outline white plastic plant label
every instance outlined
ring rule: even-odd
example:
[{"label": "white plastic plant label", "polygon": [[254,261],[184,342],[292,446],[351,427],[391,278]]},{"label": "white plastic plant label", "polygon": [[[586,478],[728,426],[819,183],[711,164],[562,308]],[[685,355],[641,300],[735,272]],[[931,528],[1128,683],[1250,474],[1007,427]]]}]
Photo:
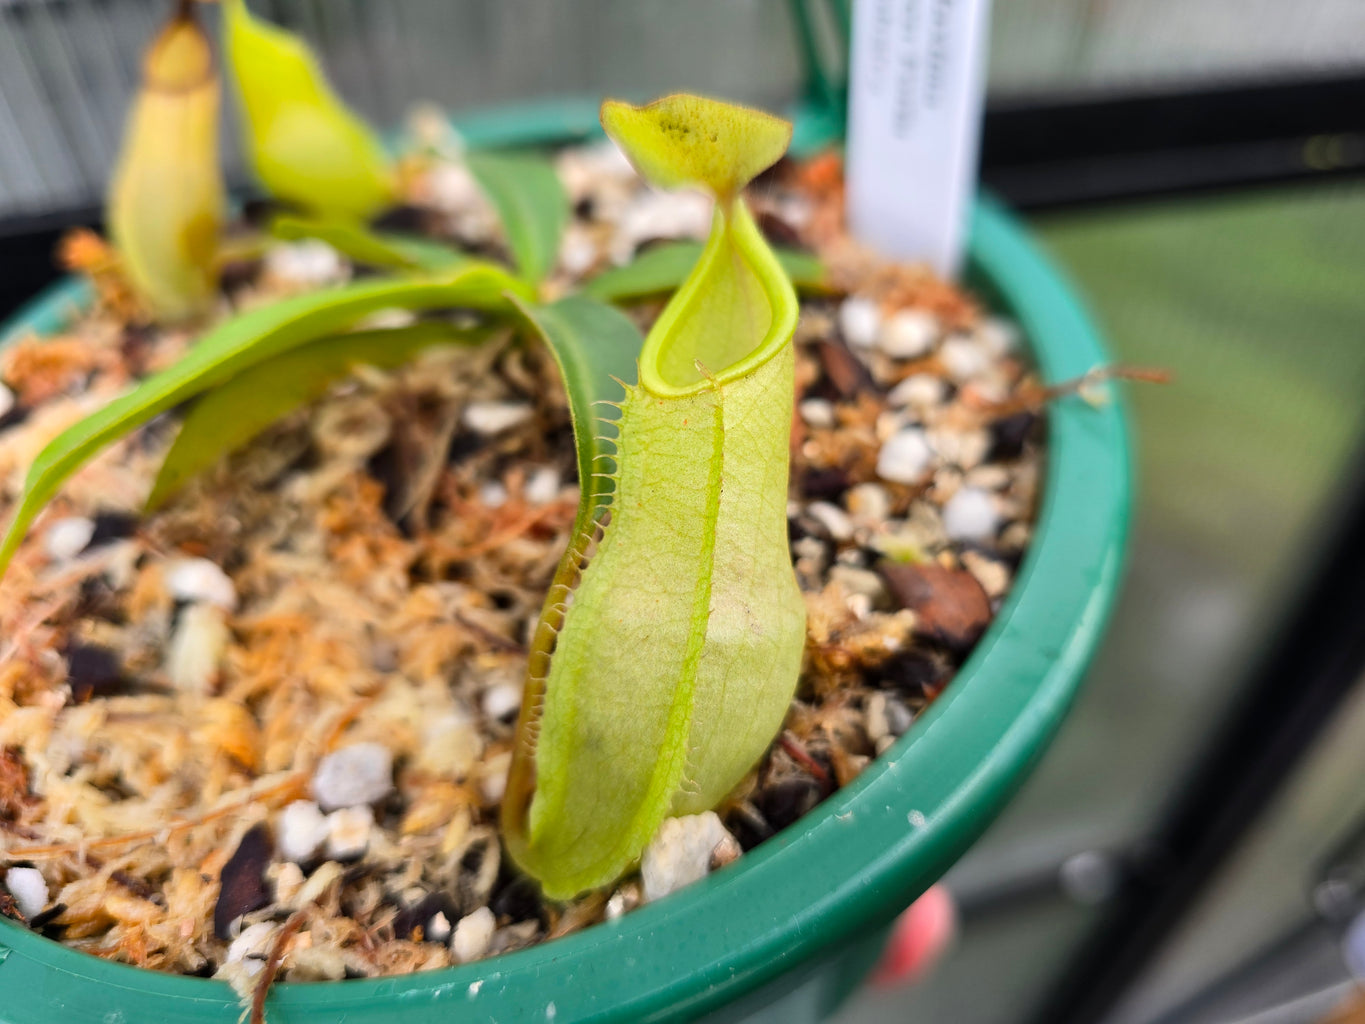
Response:
[{"label": "white plastic plant label", "polygon": [[975,192],[990,0],[855,0],[849,82],[849,116],[847,150],[847,197],[850,228],[863,243],[893,258],[930,264],[940,274],[954,277],[960,268],[971,201]]}]

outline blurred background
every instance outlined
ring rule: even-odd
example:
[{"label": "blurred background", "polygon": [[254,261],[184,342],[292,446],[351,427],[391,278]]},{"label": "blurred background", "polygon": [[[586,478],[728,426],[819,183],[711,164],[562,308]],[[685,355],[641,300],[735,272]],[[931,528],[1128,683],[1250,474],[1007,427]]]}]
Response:
[{"label": "blurred background", "polygon": [[[962,1024],[1284,1024],[1325,1021],[1353,997],[1341,941],[1365,902],[1365,186],[1365,3],[1360,0],[997,0],[992,29],[982,179],[1021,212],[1088,301],[1120,361],[1170,368],[1175,384],[1132,391],[1140,491],[1128,583],[1108,639],[1062,736],[1008,813],[948,878],[963,915],[959,939],[935,972],[912,988],[858,995],[840,1024],[916,1021]],[[804,8],[820,46],[836,34],[826,5],[772,0],[266,0],[255,7],[315,42],[342,94],[378,124],[395,124],[421,99],[458,111],[553,95],[650,94],[685,87],[781,108],[809,92],[792,8]],[[49,254],[57,234],[75,223],[93,223],[142,50],[167,6],[150,0],[0,0],[0,316],[56,276]]]}]

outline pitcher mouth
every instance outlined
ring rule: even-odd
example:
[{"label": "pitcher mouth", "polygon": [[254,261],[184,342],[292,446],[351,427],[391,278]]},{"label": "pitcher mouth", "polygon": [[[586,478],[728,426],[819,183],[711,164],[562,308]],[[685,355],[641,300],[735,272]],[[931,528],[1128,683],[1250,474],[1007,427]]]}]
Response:
[{"label": "pitcher mouth", "polygon": [[[742,202],[735,200],[728,218],[717,208],[712,233],[692,275],[661,314],[649,334],[641,354],[640,383],[650,394],[665,398],[683,398],[743,377],[769,361],[793,334],[800,311],[791,283]],[[679,325],[695,322],[706,324],[706,304],[739,300],[747,304],[751,329],[736,338],[732,317],[727,317],[728,331],[696,329],[678,340]],[[739,281],[726,286],[740,293],[718,298],[712,291],[721,278]],[[740,260],[739,273],[727,272],[725,260]]]}]

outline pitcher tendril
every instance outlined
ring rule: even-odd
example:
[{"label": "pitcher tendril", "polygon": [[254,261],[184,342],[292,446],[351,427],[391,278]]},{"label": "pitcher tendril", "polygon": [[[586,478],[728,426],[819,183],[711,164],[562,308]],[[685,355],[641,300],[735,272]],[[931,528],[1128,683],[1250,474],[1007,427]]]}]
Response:
[{"label": "pitcher tendril", "polygon": [[805,611],[787,550],[786,507],[797,301],[791,282],[739,197],[743,186],[782,156],[790,139],[790,124],[762,112],[681,94],[639,108],[609,100],[602,108],[603,125],[642,174],[659,186],[701,188],[717,200],[710,236],[694,269],[661,314],[641,351],[639,384],[627,387],[620,413],[609,520],[588,559],[605,503],[602,493],[585,486],[579,525],[549,594],[528,667],[527,686],[503,811],[503,825],[511,856],[557,899],[611,883],[634,862],[667,815],[699,812],[717,804],[758,760],[778,731],[795,688],[805,636]]}]

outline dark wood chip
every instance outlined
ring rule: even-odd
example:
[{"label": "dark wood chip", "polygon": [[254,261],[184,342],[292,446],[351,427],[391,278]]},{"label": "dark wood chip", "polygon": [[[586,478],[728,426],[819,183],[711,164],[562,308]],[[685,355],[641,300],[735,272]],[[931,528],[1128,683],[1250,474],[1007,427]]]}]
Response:
[{"label": "dark wood chip", "polygon": [[817,343],[817,353],[826,377],[841,399],[850,399],[862,392],[874,389],[874,383],[867,369],[841,341],[823,339]]},{"label": "dark wood chip", "polygon": [[30,793],[27,768],[17,747],[6,747],[0,751],[0,819],[17,820],[24,809],[37,801]]},{"label": "dark wood chip", "polygon": [[264,874],[273,856],[273,839],[267,825],[261,823],[246,831],[237,849],[224,865],[220,878],[220,893],[214,909],[214,933],[221,939],[231,939],[231,924],[241,916],[269,905],[272,897]]},{"label": "dark wood chip", "polygon": [[243,203],[241,209],[243,221],[249,225],[263,228],[268,225],[275,216],[283,212],[289,212],[298,209],[290,204],[266,197],[257,196],[246,199]]},{"label": "dark wood chip", "polygon": [[527,876],[515,875],[509,873],[506,877],[501,878],[488,904],[491,910],[500,918],[507,918],[514,922],[530,920],[541,920],[543,905],[536,883]]},{"label": "dark wood chip", "polygon": [[[453,927],[460,917],[453,898],[449,894],[442,892],[433,892],[425,895],[422,899],[408,907],[400,910],[393,921],[395,939],[414,941],[422,941],[430,939],[426,934],[427,926],[431,919],[439,913],[444,915]],[[417,932],[421,929],[420,938]]]},{"label": "dark wood chip", "polygon": [[20,425],[28,419],[31,410],[16,401],[7,411],[0,415],[0,432],[10,427]]},{"label": "dark wood chip", "polygon": [[447,462],[454,464],[461,462],[482,450],[488,445],[488,439],[484,436],[471,431],[457,431],[452,437],[447,452]]},{"label": "dark wood chip", "polygon": [[785,155],[754,178],[751,187],[758,189],[770,188],[779,186],[793,175],[796,167],[796,162],[792,157]]},{"label": "dark wood chip", "polygon": [[373,222],[374,229],[381,231],[414,234],[426,233],[430,217],[428,211],[421,207],[410,205],[398,205],[387,210]]},{"label": "dark wood chip", "polygon": [[8,918],[23,924],[27,923],[18,908],[17,903],[13,896],[5,891],[0,891],[0,917]]},{"label": "dark wood chip", "polygon": [[50,906],[31,919],[28,923],[30,928],[35,931],[43,931],[50,937],[55,937],[59,938],[64,929],[61,925],[53,928],[48,927],[67,910],[67,905],[63,903],[57,903]]},{"label": "dark wood chip", "polygon": [[727,828],[740,844],[742,850],[747,852],[773,836],[775,831],[751,803],[739,803],[726,816],[724,822]]},{"label": "dark wood chip", "polygon": [[754,799],[756,806],[768,824],[775,830],[784,829],[819,804],[825,794],[820,782],[808,775],[803,774],[785,779],[757,794]]},{"label": "dark wood chip", "polygon": [[1024,411],[995,420],[990,425],[992,444],[988,457],[988,461],[1007,461],[1015,459],[1022,455],[1039,419],[1036,413],[1029,411]]},{"label": "dark wood chip", "polygon": [[125,539],[135,534],[141,522],[140,517],[131,513],[112,511],[100,511],[94,517],[94,530],[87,548],[92,548],[118,540]]},{"label": "dark wood chip", "polygon": [[871,680],[880,687],[891,689],[910,699],[923,698],[927,692],[939,689],[952,669],[941,656],[936,657],[926,651],[908,650],[900,652],[878,665],[872,674]]},{"label": "dark wood chip", "polygon": [[760,230],[767,240],[773,245],[791,249],[803,250],[807,248],[797,229],[777,215],[770,212],[766,211],[760,213],[757,219],[757,224]]},{"label": "dark wood chip", "polygon": [[941,643],[955,651],[964,652],[977,640],[991,620],[990,600],[979,583],[968,571],[946,569],[935,564],[906,564],[883,562],[877,568],[899,606],[914,611],[917,617],[916,631],[923,636]]},{"label": "dark wood chip", "polygon": [[259,278],[265,261],[257,259],[235,259],[224,262],[220,271],[219,286],[222,292],[229,295],[254,284]]},{"label": "dark wood chip", "polygon": [[140,376],[146,374],[149,359],[154,351],[154,344],[158,335],[156,328],[149,324],[139,323],[130,323],[125,326],[119,344],[120,352],[129,370],[135,375]]},{"label": "dark wood chip", "polygon": [[448,454],[459,420],[460,405],[434,392],[424,393],[418,392],[397,396],[390,411],[393,424],[393,439],[369,459],[367,468],[371,476],[385,488],[384,508],[386,513],[407,537],[414,536],[425,524],[427,507]]},{"label": "dark wood chip", "polygon": [[110,880],[125,889],[132,894],[143,900],[161,905],[163,901],[160,894],[143,880],[125,872],[116,870],[110,874]]},{"label": "dark wood chip", "polygon": [[846,471],[838,467],[822,468],[808,467],[801,472],[798,483],[801,495],[808,500],[819,500],[837,502],[849,488],[851,482]]},{"label": "dark wood chip", "polygon": [[116,653],[100,645],[73,643],[66,648],[67,674],[73,697],[80,704],[95,698],[114,695],[123,692],[127,686],[121,663]]}]

